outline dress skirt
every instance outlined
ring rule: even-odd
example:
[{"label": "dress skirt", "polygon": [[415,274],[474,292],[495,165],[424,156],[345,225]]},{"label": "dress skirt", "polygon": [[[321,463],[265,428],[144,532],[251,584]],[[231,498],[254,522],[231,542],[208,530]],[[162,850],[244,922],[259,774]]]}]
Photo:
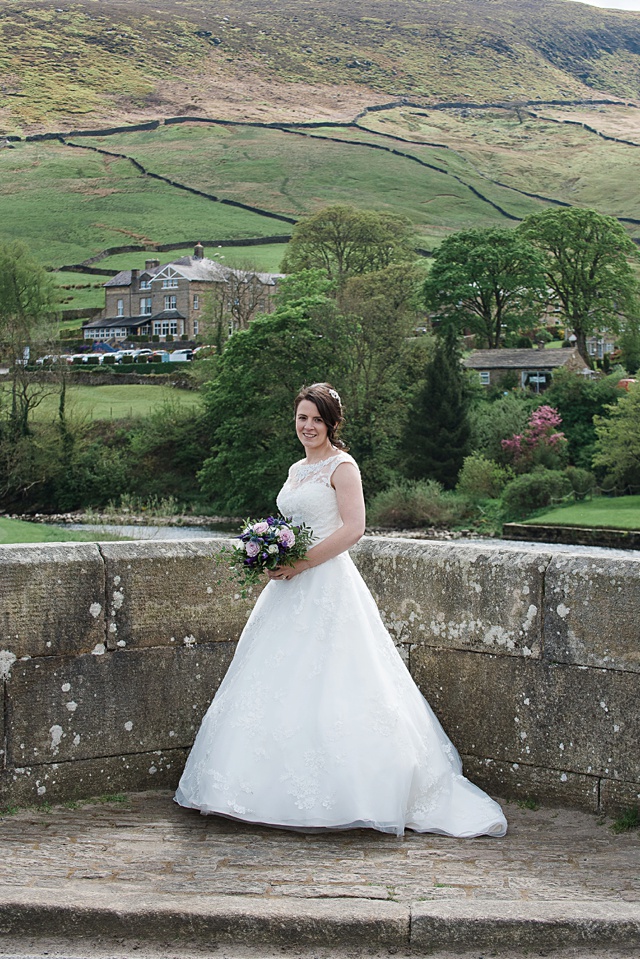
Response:
[{"label": "dress skirt", "polygon": [[463,837],[505,835],[506,821],[499,805],[462,775],[460,757],[412,679],[381,620],[377,605],[347,552],[289,580],[270,581],[261,594],[243,632],[234,659],[202,723],[174,799],[183,806],[252,822],[303,830],[367,828],[400,835],[407,829]]}]

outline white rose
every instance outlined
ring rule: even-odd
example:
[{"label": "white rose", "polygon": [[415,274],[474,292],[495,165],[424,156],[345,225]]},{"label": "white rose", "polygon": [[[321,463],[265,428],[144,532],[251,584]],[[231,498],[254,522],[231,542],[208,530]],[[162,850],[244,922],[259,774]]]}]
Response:
[{"label": "white rose", "polygon": [[269,554],[273,554],[278,553],[278,546],[274,544],[273,544],[268,547],[268,552]]}]

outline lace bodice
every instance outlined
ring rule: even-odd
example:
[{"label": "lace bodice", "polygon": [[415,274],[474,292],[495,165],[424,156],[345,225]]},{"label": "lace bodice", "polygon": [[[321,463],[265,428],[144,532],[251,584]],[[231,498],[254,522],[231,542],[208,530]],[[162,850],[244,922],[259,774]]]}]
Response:
[{"label": "lace bodice", "polygon": [[348,453],[339,452],[317,463],[307,464],[305,460],[298,461],[290,467],[288,477],[277,498],[277,505],[282,515],[292,519],[295,524],[305,523],[314,531],[313,541],[316,543],[326,538],[343,524],[339,512],[336,493],[331,484],[331,478],[337,466],[343,463],[350,463],[357,469],[355,461]]}]

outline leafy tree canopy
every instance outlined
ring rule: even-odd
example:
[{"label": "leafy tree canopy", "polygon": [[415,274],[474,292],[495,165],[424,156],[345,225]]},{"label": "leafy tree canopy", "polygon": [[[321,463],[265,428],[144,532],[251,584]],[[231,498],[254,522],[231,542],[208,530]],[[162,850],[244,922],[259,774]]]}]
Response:
[{"label": "leafy tree canopy", "polygon": [[470,329],[491,349],[500,347],[506,332],[522,328],[539,316],[545,295],[545,287],[542,256],[525,237],[506,229],[475,229],[459,232],[445,239],[436,252],[433,265],[424,285],[424,301],[443,331],[452,330],[459,332]]},{"label": "leafy tree canopy", "polygon": [[633,310],[638,291],[638,285],[629,261],[638,257],[638,250],[617,220],[588,209],[548,210],[528,216],[517,229],[517,233],[534,243],[543,254],[545,277],[553,299],[560,309],[567,325],[576,337],[578,350],[586,362],[590,363],[586,342],[587,337],[596,329],[617,331],[621,317]]},{"label": "leafy tree canopy", "polygon": [[583,376],[565,369],[555,371],[551,385],[544,393],[544,402],[558,409],[562,419],[562,428],[567,438],[570,462],[582,468],[590,469],[596,438],[594,415],[604,415],[608,405],[615,404],[623,391],[616,386],[620,378],[619,374],[595,378]]},{"label": "leafy tree canopy", "polygon": [[238,332],[232,336],[220,361],[216,379],[202,388],[212,441],[211,456],[205,461],[199,476],[202,489],[216,509],[237,514],[275,510],[275,498],[290,465],[301,453],[295,432],[292,401],[303,384],[325,379],[330,365],[330,347],[308,319],[302,318],[294,308],[256,318],[247,330]]},{"label": "leafy tree canopy", "polygon": [[596,416],[594,420],[597,436],[596,451],[592,462],[605,476],[605,484],[616,487],[621,492],[630,488],[630,492],[635,493],[640,492],[640,386],[636,385],[620,398],[615,406],[607,407],[607,416]]},{"label": "leafy tree canopy", "polygon": [[359,210],[354,207],[334,204],[302,219],[295,227],[282,264],[283,272],[293,273],[308,269],[320,269],[330,278],[342,282],[346,277],[382,269],[395,262],[415,259],[415,253],[412,248],[412,231],[408,220],[395,214]]}]

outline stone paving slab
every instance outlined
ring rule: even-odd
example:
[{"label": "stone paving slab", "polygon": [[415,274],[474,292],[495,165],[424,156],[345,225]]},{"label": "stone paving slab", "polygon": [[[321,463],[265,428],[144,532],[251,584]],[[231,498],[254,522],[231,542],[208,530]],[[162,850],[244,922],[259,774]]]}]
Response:
[{"label": "stone paving slab", "polygon": [[445,946],[566,946],[578,944],[640,946],[640,836],[637,831],[615,835],[608,824],[587,813],[555,809],[531,810],[507,803],[508,835],[503,839],[460,840],[408,832],[402,839],[365,830],[306,834],[244,824],[181,809],[172,802],[169,791],[129,794],[123,801],[19,811],[0,820],[0,933],[15,937],[19,932],[71,936],[98,930],[105,936],[141,936],[145,942],[180,931],[202,942],[265,944],[356,944],[427,952]]}]

